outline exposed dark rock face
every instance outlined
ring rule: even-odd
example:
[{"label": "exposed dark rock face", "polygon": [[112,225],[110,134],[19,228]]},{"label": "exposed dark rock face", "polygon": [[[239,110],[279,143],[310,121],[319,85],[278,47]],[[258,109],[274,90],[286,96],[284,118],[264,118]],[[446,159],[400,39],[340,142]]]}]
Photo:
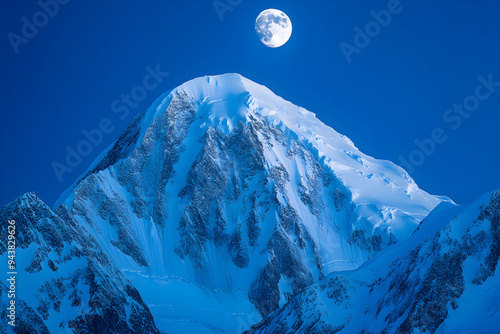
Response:
[{"label": "exposed dark rock face", "polygon": [[130,153],[137,141],[139,137],[140,133],[140,125],[142,121],[145,114],[140,112],[134,119],[127,128],[120,136],[111,149],[101,161],[90,171],[88,175],[104,170],[108,167],[114,164],[120,160],[126,157]]},{"label": "exposed dark rock face", "polygon": [[[108,259],[92,236],[76,222],[72,218],[65,206],[61,206],[55,213],[33,194],[31,193],[23,196],[0,210],[0,218],[2,222],[0,237],[7,240],[7,220],[16,220],[16,260],[18,284],[22,286],[16,296],[18,322],[13,332],[18,333],[47,333],[67,330],[79,333],[159,333],[147,306],[145,305],[137,291]],[[2,305],[7,304],[7,288],[2,283]],[[51,323],[54,328],[49,328],[48,321],[51,316],[61,320],[56,324]],[[3,255],[8,250],[2,242],[0,251]],[[5,313],[6,307],[1,309]]]},{"label": "exposed dark rock face", "polygon": [[[479,223],[485,220],[491,221],[490,230],[476,236],[467,240],[466,248],[469,254],[470,253],[479,251],[481,246],[488,246],[487,256],[485,262],[481,266],[476,273],[473,283],[478,285],[482,283],[487,279],[495,274],[500,256],[500,191],[496,191],[493,195],[488,206],[481,208],[481,212],[476,223]],[[487,241],[491,238],[492,242],[488,244]]]},{"label": "exposed dark rock face", "polygon": [[270,259],[266,265],[260,272],[257,278],[250,287],[249,298],[261,312],[265,316],[279,307],[280,297],[279,281],[282,275],[292,279],[293,284],[291,292],[296,293],[301,289],[313,283],[313,278],[296,248],[296,245],[290,242],[289,235],[278,229],[268,242],[268,247],[270,254]]}]

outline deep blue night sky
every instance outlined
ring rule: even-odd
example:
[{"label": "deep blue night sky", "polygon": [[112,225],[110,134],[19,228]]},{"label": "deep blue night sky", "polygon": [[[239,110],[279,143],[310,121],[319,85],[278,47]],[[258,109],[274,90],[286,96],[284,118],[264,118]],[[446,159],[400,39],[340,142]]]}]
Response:
[{"label": "deep blue night sky", "polygon": [[[368,45],[354,53],[349,64],[339,46],[343,41],[354,46],[355,26],[362,28],[373,19],[369,11],[386,9],[392,1],[297,1],[219,0],[233,5],[220,18],[211,0],[188,1],[72,0],[60,6],[59,12],[21,44],[16,54],[9,40],[9,33],[22,34],[24,16],[30,23],[42,7],[35,1],[0,0],[1,74],[0,84],[1,140],[0,206],[29,191],[35,191],[49,206],[84,171],[97,155],[116,139],[135,114],[145,109],[163,92],[195,77],[232,72],[237,72],[269,88],[282,97],[315,113],[324,122],[349,138],[366,154],[400,164],[400,158],[422,158],[414,141],[428,139],[436,128],[441,128],[448,140],[436,145],[435,152],[425,157],[411,174],[420,187],[433,194],[447,195],[459,203],[467,203],[483,193],[500,187],[500,86],[478,89],[483,101],[474,106],[478,75],[500,82],[500,1],[416,1],[402,0],[390,23],[376,32]],[[268,8],[282,9],[292,20],[294,30],[290,42],[278,49],[270,49],[261,44],[254,31],[254,22],[259,12]],[[73,148],[85,138],[81,131],[94,129],[107,117],[114,128],[71,173],[65,173],[61,183],[51,167],[54,161],[64,163],[67,145]],[[121,120],[111,106],[114,100],[141,84],[149,66],[169,73],[156,88],[149,91],[142,101],[132,108],[129,116]],[[462,111],[463,116],[446,110],[465,101],[473,112]]]}]

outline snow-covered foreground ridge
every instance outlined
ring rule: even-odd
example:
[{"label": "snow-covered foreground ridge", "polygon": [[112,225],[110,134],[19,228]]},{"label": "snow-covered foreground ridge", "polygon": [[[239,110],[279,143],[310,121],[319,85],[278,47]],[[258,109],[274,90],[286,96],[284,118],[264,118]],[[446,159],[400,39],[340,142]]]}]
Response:
[{"label": "snow-covered foreground ridge", "polygon": [[[314,114],[280,98],[266,88],[236,74],[198,78],[165,93],[146,111],[136,117],[119,139],[98,157],[84,174],[59,199],[54,212],[61,212],[97,243],[97,247],[125,277],[119,279],[135,287],[153,315],[158,328],[169,333],[229,333],[242,332],[286,303],[293,295],[335,271],[355,269],[387,246],[408,239],[422,219],[442,200],[421,191],[404,170],[390,162],[375,159],[360,152],[350,140],[319,121]],[[34,254],[27,251],[24,261],[29,264]],[[45,263],[40,263],[41,272],[48,272]]]},{"label": "snow-covered foreground ridge", "polygon": [[498,265],[500,253],[500,190],[485,195],[468,205],[461,207],[448,203],[442,203],[423,221],[419,228],[408,240],[383,250],[356,270],[334,273],[292,298],[284,307],[253,327],[246,334],[275,333],[291,334],[356,333],[478,333],[492,334],[500,332],[500,269]]}]

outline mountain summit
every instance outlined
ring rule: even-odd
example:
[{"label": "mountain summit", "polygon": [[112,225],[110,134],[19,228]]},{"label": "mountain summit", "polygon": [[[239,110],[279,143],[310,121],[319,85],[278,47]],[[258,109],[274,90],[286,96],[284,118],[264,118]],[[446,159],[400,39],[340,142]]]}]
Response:
[{"label": "mountain summit", "polygon": [[[193,330],[210,333],[215,328],[227,332],[241,331],[284,304],[290,296],[334,271],[356,268],[377,252],[389,245],[408,238],[422,219],[441,201],[420,189],[403,169],[390,162],[375,159],[360,152],[349,139],[319,121],[314,114],[280,98],[268,89],[236,74],[197,78],[160,96],[148,110],[137,116],[117,141],[98,157],[87,171],[57,202],[67,207],[73,219],[77,221],[94,237],[105,252],[139,291],[155,317],[158,327],[171,333]],[[242,314],[254,314],[254,321],[241,320]],[[179,317],[190,321],[176,322]]]},{"label": "mountain summit", "polygon": [[[389,246],[406,240],[441,200],[420,190],[404,170],[390,162],[375,159],[360,152],[349,139],[319,121],[314,114],[280,98],[266,88],[236,74],[197,78],[161,95],[149,109],[137,116],[120,136],[59,199],[55,209],[51,210],[31,193],[3,208],[0,217],[32,222],[24,233],[16,261],[22,276],[33,281],[33,295],[23,294],[18,302],[25,311],[20,331],[45,333],[59,328],[86,333],[156,333],[241,333],[282,307],[302,291],[340,271],[355,269]],[[6,294],[2,294],[2,303],[7,303]],[[6,236],[7,225],[1,229]],[[8,256],[5,247],[1,255]]]}]

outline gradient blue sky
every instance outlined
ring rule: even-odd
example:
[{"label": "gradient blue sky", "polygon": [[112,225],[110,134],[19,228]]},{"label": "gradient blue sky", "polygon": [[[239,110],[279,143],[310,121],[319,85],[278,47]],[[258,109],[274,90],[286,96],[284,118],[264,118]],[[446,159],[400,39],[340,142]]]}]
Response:
[{"label": "gradient blue sky", "polygon": [[[338,46],[342,42],[353,44],[355,26],[362,28],[373,19],[369,11],[387,8],[388,1],[273,1],[244,0],[220,18],[211,0],[190,1],[72,0],[60,7],[59,12],[15,53],[8,38],[10,32],[21,34],[23,16],[31,20],[40,9],[36,1],[0,0],[1,55],[0,102],[1,149],[0,206],[29,191],[34,191],[50,205],[88,166],[101,151],[116,139],[135,114],[147,108],[160,93],[198,76],[236,72],[268,87],[281,96],[315,113],[322,121],[348,137],[366,154],[399,163],[399,156],[408,157],[417,147],[414,141],[429,138],[433,129],[442,128],[449,137],[410,174],[422,188],[433,194],[447,195],[459,203],[467,203],[483,193],[500,187],[500,88],[486,99],[456,131],[442,119],[446,110],[475,92],[479,75],[500,81],[500,1],[417,1],[401,0],[402,9],[359,54],[354,54],[349,65]],[[74,147],[84,138],[82,130],[95,128],[103,118],[110,118],[115,127],[78,167],[59,182],[51,166],[54,161],[64,162],[67,145]],[[282,48],[271,50],[260,43],[254,31],[254,21],[259,12],[268,8],[280,8],[291,18],[294,30],[290,41]],[[141,83],[147,72],[144,68],[158,66],[171,74],[122,120],[112,111],[111,102]]]}]

